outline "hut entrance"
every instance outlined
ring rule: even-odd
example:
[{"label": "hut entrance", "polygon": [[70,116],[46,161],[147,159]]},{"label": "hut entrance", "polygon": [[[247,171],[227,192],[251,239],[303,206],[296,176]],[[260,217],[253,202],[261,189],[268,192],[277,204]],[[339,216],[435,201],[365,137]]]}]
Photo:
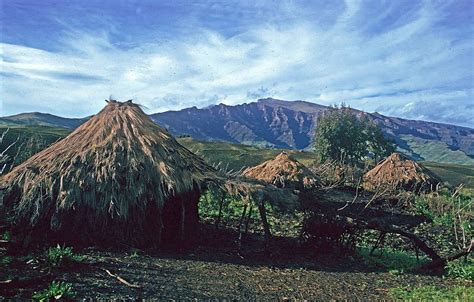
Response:
[{"label": "hut entrance", "polygon": [[199,220],[198,205],[200,194],[198,190],[195,190],[177,197],[173,197],[166,202],[164,206],[162,215],[163,227],[161,241],[164,246],[181,246],[191,244],[196,240]]}]

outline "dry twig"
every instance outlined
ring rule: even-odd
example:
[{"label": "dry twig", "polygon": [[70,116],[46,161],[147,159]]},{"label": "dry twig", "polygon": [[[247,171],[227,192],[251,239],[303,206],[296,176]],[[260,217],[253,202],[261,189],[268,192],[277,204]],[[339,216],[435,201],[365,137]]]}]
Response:
[{"label": "dry twig", "polygon": [[130,287],[135,288],[141,288],[141,286],[139,285],[133,284],[124,279],[118,275],[111,273],[109,270],[105,269],[101,269],[103,270],[110,276],[115,278],[120,282]]}]

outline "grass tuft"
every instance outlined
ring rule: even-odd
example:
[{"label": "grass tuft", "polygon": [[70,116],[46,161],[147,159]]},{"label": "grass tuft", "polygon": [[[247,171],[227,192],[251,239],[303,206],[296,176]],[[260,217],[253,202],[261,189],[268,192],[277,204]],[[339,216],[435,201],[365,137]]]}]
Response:
[{"label": "grass tuft", "polygon": [[396,301],[472,301],[474,297],[474,288],[472,287],[458,286],[453,288],[447,289],[440,289],[434,286],[429,286],[415,287],[408,286],[404,287],[398,287],[391,289],[390,296]]},{"label": "grass tuft", "polygon": [[33,293],[32,298],[34,300],[43,302],[44,301],[56,300],[63,299],[73,299],[76,295],[71,284],[65,283],[61,281],[57,282],[56,281],[52,281],[49,286],[49,287],[41,291]]},{"label": "grass tuft", "polygon": [[84,262],[84,257],[80,255],[75,254],[72,248],[58,245],[56,247],[52,247],[45,251],[44,257],[46,264],[49,268],[55,268],[63,266],[72,263]]}]

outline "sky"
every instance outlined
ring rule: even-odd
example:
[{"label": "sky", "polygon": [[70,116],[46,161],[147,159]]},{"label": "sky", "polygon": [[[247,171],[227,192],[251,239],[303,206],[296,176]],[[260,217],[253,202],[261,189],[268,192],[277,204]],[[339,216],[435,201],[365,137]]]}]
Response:
[{"label": "sky", "polygon": [[204,1],[60,0],[0,0],[0,116],[37,111],[69,117],[81,117],[97,113],[105,104],[104,99],[111,97],[120,100],[132,99],[146,107],[149,113],[222,103],[231,105],[251,102],[261,98],[271,97],[286,100],[302,100],[325,105],[345,103],[355,108],[391,116],[456,124],[474,128],[474,1],[416,1],[412,0],[318,1]]}]

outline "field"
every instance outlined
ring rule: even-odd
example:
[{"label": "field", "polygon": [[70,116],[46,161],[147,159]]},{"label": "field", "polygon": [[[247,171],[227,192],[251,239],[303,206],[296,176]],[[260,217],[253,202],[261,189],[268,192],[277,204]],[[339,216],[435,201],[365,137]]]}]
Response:
[{"label": "field", "polygon": [[[41,298],[58,296],[76,299],[91,298],[115,299],[156,298],[169,300],[186,299],[273,300],[416,300],[443,297],[447,300],[470,300],[474,295],[472,284],[474,268],[471,260],[458,261],[444,271],[421,271],[417,268],[428,260],[424,257],[417,258],[410,243],[397,235],[387,239],[387,246],[370,256],[370,250],[379,234],[372,232],[361,233],[356,250],[340,250],[339,245],[327,246],[308,244],[301,240],[300,233],[303,214],[284,214],[269,208],[269,221],[275,238],[266,246],[258,216],[254,211],[247,230],[239,241],[239,220],[243,215],[243,204],[231,198],[226,199],[219,228],[215,226],[218,213],[213,195],[206,195],[201,198],[200,209],[201,224],[197,244],[186,249],[142,250],[126,246],[110,248],[89,248],[43,247],[38,249],[7,254],[5,247],[16,240],[7,232],[3,232],[0,250],[0,296],[25,299],[33,297]],[[432,200],[419,198],[410,210],[416,219],[425,222],[410,229],[414,232],[430,234],[425,239],[444,254],[457,248],[453,242],[452,225],[463,226],[469,236],[473,232],[469,223],[473,213],[465,210],[470,207],[469,191],[473,189],[474,168],[469,166],[424,163],[452,185],[463,183],[467,189],[460,197],[438,196]],[[236,171],[274,157],[283,150],[269,149],[217,142],[201,142],[183,136],[179,142],[203,157],[210,163],[224,169]],[[67,134],[67,130],[44,127],[11,127],[3,144],[9,145],[19,137],[18,142],[8,151],[16,164]],[[355,191],[347,188],[330,191],[320,196],[321,200],[329,200],[328,205],[339,208],[353,199]],[[314,163],[314,153],[286,150],[295,158],[307,165]],[[457,201],[463,209],[462,225],[457,223],[458,216],[452,216],[451,209]],[[359,206],[365,205],[371,196],[360,194]],[[406,213],[390,212],[390,216],[404,218]],[[389,211],[382,206],[378,211],[384,213]]]}]

